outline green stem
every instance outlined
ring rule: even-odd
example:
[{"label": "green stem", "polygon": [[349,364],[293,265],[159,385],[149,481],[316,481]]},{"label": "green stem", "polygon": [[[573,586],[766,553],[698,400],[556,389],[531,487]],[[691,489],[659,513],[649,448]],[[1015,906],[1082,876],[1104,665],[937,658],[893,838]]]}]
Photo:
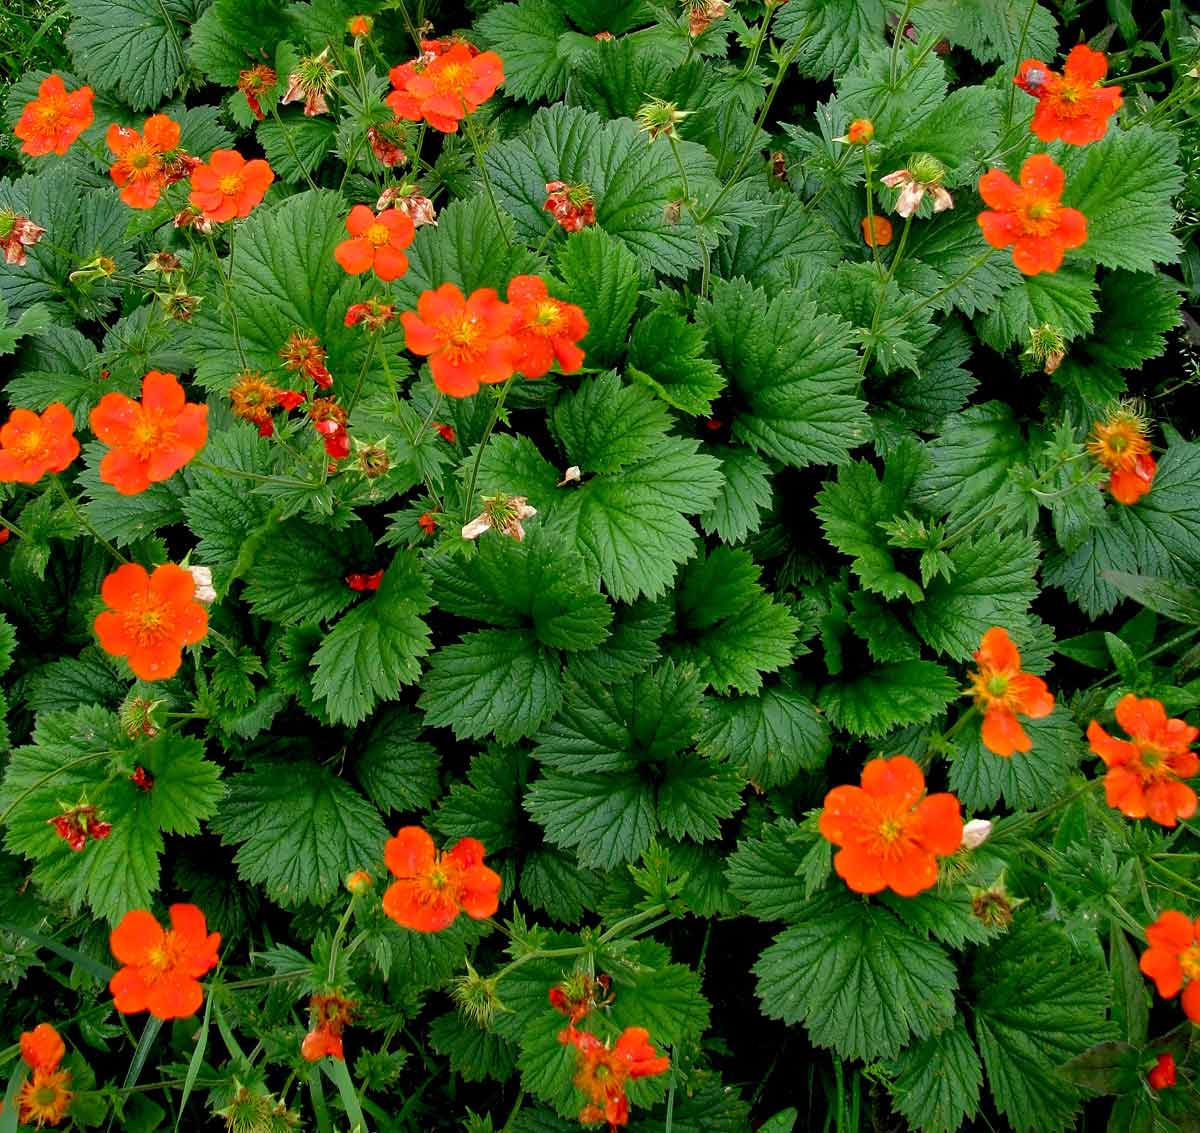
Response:
[{"label": "green stem", "polygon": [[875,234],[875,216],[872,184],[871,179],[872,172],[868,145],[864,144],[862,150],[864,169],[864,178],[866,193],[866,202],[868,222],[868,230],[870,234],[870,245],[878,276],[886,281],[887,276],[883,267]]},{"label": "green stem", "polygon": [[897,71],[900,47],[903,41],[908,22],[915,0],[907,0],[903,13],[896,27],[891,50],[889,75],[891,86],[895,86],[897,78]]},{"label": "green stem", "polygon": [[634,914],[619,921],[599,937],[599,943],[606,943],[617,938],[624,932],[638,923],[650,920],[660,916],[667,911],[666,905],[658,904],[650,909]]},{"label": "green stem", "polygon": [[1166,60],[1148,68],[1128,74],[1105,79],[1099,84],[1103,86],[1124,83],[1160,72],[1175,65],[1174,60]]},{"label": "green stem", "polygon": [[315,487],[314,482],[291,478],[260,474],[233,468],[212,464],[199,458],[192,458],[191,465],[196,468],[213,473],[244,479],[256,482],[292,487],[311,488]]},{"label": "green stem", "polygon": [[472,116],[463,103],[465,130],[476,159],[487,195],[491,204],[501,234],[507,247],[511,247],[511,241],[500,210],[483,156],[482,150]]},{"label": "green stem", "polygon": [[[1020,61],[1022,57],[1029,27],[1034,13],[1038,5],[1038,0],[1032,0],[1023,22],[1015,58]],[[1016,82],[1010,83],[1010,85],[1003,127],[1005,131],[1010,127],[1015,103]]]},{"label": "green stem", "polygon": [[952,281],[906,311],[884,323],[880,329],[886,329],[894,325],[905,322],[910,317],[957,288],[991,257],[996,251],[995,247],[990,247],[975,259],[965,271]]},{"label": "green stem", "polygon": [[465,499],[463,525],[466,526],[472,518],[471,513],[474,503],[476,485],[484,451],[502,411],[509,390],[514,382],[515,378],[510,377],[502,386],[494,408],[477,449],[472,467]]},{"label": "green stem", "polygon": [[358,375],[354,391],[347,403],[346,408],[347,417],[352,412],[359,398],[370,365],[373,360],[378,341],[378,335],[371,335],[366,354]]},{"label": "green stem", "polygon": [[7,519],[0,515],[0,526],[6,528],[12,533],[18,536],[18,538],[25,538],[27,537],[23,530]]},{"label": "green stem", "polygon": [[351,898],[339,922],[331,946],[327,977],[328,984],[333,985],[335,980],[338,953],[342,938],[352,915],[355,901],[352,894]]},{"label": "green stem", "polygon": [[948,744],[968,722],[974,720],[979,714],[977,707],[972,706],[961,714],[954,724],[946,731],[942,735],[942,740]]},{"label": "green stem", "polygon": [[[289,130],[282,120],[274,103],[272,102],[269,110],[279,128],[290,155],[302,174],[310,189],[314,191],[318,188],[309,172],[301,160],[293,142]],[[232,258],[232,239],[231,241],[231,260]]]},{"label": "green stem", "polygon": [[[768,28],[774,13],[774,9],[768,9],[765,13],[760,24],[756,38],[752,46],[750,54],[738,76],[739,80],[745,79],[750,75],[757,63],[760,56],[762,47],[765,41]],[[689,44],[689,51],[693,45]]]},{"label": "green stem", "polygon": [[696,212],[696,207],[692,199],[687,173],[679,151],[678,141],[673,132],[668,132],[666,136],[681,178],[685,206],[689,215],[696,226],[696,235],[701,256],[702,268],[699,295],[701,299],[707,298],[711,266],[711,253],[704,239],[703,232],[700,226],[701,222]]},{"label": "green stem", "polygon": [[235,222],[231,221],[229,229],[229,269],[227,275],[216,247],[215,239],[210,232],[206,237],[213,255],[216,268],[221,281],[226,307],[230,317],[235,347],[243,370],[248,369],[247,361],[241,341],[240,328],[237,311],[232,297],[231,284],[234,266],[235,242]]},{"label": "green stem", "polygon": [[0,816],[0,826],[4,825],[15,809],[31,794],[58,776],[70,770],[108,756],[119,754],[116,750],[93,753],[69,761],[55,768],[34,782],[13,801]]},{"label": "green stem", "polygon": [[99,533],[91,522],[80,510],[67,491],[58,475],[53,475],[52,479],[57,489],[78,523],[86,530],[115,558],[123,564],[128,564],[130,561]]}]

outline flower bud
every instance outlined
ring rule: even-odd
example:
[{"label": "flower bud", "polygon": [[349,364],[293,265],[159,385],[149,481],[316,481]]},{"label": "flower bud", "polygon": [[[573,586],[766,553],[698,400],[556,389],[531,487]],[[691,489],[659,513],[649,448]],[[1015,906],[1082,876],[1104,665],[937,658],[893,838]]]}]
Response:
[{"label": "flower bud", "polygon": [[102,278],[110,278],[116,273],[116,265],[114,260],[106,256],[98,256],[78,270],[71,272],[68,276],[68,281],[74,284],[81,285]]},{"label": "flower bud", "polygon": [[192,576],[195,587],[194,599],[205,605],[210,605],[216,600],[217,596],[213,583],[212,572],[210,568],[202,565],[190,565],[186,568]]},{"label": "flower bud", "polygon": [[361,896],[369,892],[373,885],[373,880],[370,874],[364,870],[357,870],[348,875],[345,881],[345,887],[354,896]]},{"label": "flower bud", "polygon": [[991,821],[984,819],[974,819],[963,825],[962,848],[969,850],[974,850],[983,844],[991,834],[993,826]]}]

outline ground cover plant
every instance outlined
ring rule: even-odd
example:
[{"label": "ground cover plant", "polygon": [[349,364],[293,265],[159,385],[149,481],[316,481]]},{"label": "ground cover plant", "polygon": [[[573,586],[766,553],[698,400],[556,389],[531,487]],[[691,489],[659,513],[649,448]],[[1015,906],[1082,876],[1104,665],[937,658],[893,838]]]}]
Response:
[{"label": "ground cover plant", "polygon": [[306,0],[22,0],[1,14],[5,143],[0,148],[0,707],[0,989],[4,1133],[25,1129],[526,1133],[856,1130],[1173,1131],[1200,1128],[1200,852],[1196,840],[1200,658],[1200,443],[1197,439],[1200,23],[1181,3],[955,0],[467,0]]}]

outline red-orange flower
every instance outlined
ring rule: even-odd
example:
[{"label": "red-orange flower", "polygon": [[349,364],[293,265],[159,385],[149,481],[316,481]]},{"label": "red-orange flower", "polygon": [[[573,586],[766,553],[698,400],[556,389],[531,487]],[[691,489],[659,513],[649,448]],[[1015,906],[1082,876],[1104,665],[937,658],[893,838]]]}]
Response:
[{"label": "red-orange flower", "polygon": [[1033,743],[1018,719],[1018,714],[1034,719],[1044,718],[1053,710],[1054,698],[1041,678],[1021,671],[1020,653],[1004,628],[992,627],[983,636],[980,648],[973,656],[980,668],[971,676],[977,706],[984,714],[981,737],[984,746],[996,755],[1010,757],[1016,752],[1029,752]]},{"label": "red-orange flower", "polygon": [[333,379],[326,365],[327,352],[315,335],[305,335],[297,331],[293,331],[279,353],[285,369],[292,372],[303,373],[322,389],[329,389],[332,385]]},{"label": "red-orange flower", "polygon": [[1140,957],[1140,970],[1154,981],[1159,995],[1166,999],[1172,998],[1183,989],[1182,1004],[1185,1014],[1193,1023],[1200,1023],[1200,921],[1194,922],[1181,912],[1168,910],[1162,913],[1155,922],[1146,928],[1146,938],[1150,947]]},{"label": "red-orange flower", "polygon": [[549,296],[546,283],[538,276],[522,275],[512,278],[507,289],[507,299],[514,312],[512,332],[516,345],[513,361],[514,369],[528,378],[535,379],[544,376],[556,360],[564,374],[576,373],[582,366],[586,354],[576,345],[588,332],[588,323],[580,307]]},{"label": "red-orange flower", "polygon": [[27,249],[37,244],[45,233],[45,229],[33,223],[28,217],[17,214],[12,209],[2,209],[0,213],[0,250],[5,264],[23,267],[27,261]]},{"label": "red-orange flower", "polygon": [[421,65],[431,52],[427,51],[417,60],[391,70],[390,76],[395,89],[385,100],[397,117],[414,121],[425,120],[430,126],[444,133],[457,133],[459,122],[494,94],[497,88],[504,80],[503,65],[499,55],[490,51],[479,53],[469,44],[457,42]]},{"label": "red-orange flower", "polygon": [[101,481],[113,485],[121,495],[135,495],[144,491],[153,483],[166,480],[190,461],[207,441],[207,405],[186,402],[183,388],[174,374],[151,370],[144,376],[141,402],[116,392],[105,394],[90,415],[91,429],[110,450],[101,461],[99,473]]},{"label": "red-orange flower", "polygon": [[421,932],[436,932],[448,927],[462,911],[474,919],[486,919],[498,910],[501,877],[483,864],[485,848],[477,839],[463,838],[449,851],[438,855],[432,837],[421,827],[409,826],[401,829],[385,845],[385,862],[397,881],[390,885],[383,897],[383,911],[402,926]]},{"label": "red-orange flower", "polygon": [[366,302],[354,304],[347,309],[344,319],[344,326],[351,327],[363,323],[368,331],[373,332],[380,330],[395,318],[395,310],[394,305],[381,302],[380,300],[373,298]]},{"label": "red-orange flower", "polygon": [[852,144],[867,144],[872,140],[875,130],[872,120],[859,118],[851,121],[846,138]]},{"label": "red-orange flower", "polygon": [[71,1090],[72,1076],[69,1070],[55,1068],[51,1069],[35,1069],[28,1080],[22,1085],[17,1101],[18,1117],[21,1125],[42,1128],[46,1126],[58,1126],[66,1116],[73,1097]]},{"label": "red-orange flower", "polygon": [[1063,170],[1046,154],[1034,154],[1022,164],[1019,185],[1000,169],[990,170],[980,178],[979,192],[992,211],[985,210],[977,215],[985,242],[996,248],[1013,247],[1013,263],[1023,273],[1029,275],[1056,271],[1062,262],[1064,251],[1081,246],[1086,240],[1086,218],[1079,210],[1061,206],[1060,201],[1065,182]]},{"label": "red-orange flower", "polygon": [[338,244],[335,249],[335,259],[344,270],[355,275],[371,270],[382,280],[389,282],[402,276],[408,269],[408,260],[403,251],[412,243],[415,233],[413,222],[405,213],[396,209],[386,209],[376,215],[368,206],[359,204],[351,210],[345,222],[345,227],[351,238]]},{"label": "red-orange flower", "polygon": [[1175,827],[1178,818],[1190,818],[1197,811],[1197,796],[1194,790],[1179,780],[1194,776],[1200,768],[1200,758],[1190,749],[1200,731],[1179,718],[1169,718],[1161,701],[1127,694],[1115,707],[1116,720],[1132,739],[1124,740],[1113,737],[1096,721],[1090,722],[1087,735],[1091,749],[1109,767],[1105,779],[1106,798],[1109,805],[1131,818],[1149,818],[1165,827]]},{"label": "red-orange flower", "polygon": [[219,933],[208,933],[203,912],[193,904],[173,904],[169,909],[171,928],[166,931],[149,911],[138,909],[129,911],[110,935],[110,946],[114,956],[123,965],[112,978],[109,985],[116,1009],[124,1015],[146,1010],[159,1019],[185,1018],[195,1014],[203,1002],[203,990],[198,979],[218,964]]},{"label": "red-orange flower", "polygon": [[262,121],[265,117],[261,104],[262,97],[277,84],[277,75],[273,68],[260,64],[239,73],[237,88],[245,96],[247,104],[256,119]]},{"label": "red-orange flower", "polygon": [[298,407],[304,400],[304,395],[297,391],[281,389],[268,382],[259,371],[243,371],[236,379],[230,390],[231,409],[235,416],[256,425],[260,436],[271,436],[274,431],[272,412],[278,407],[288,410]]},{"label": "red-orange flower", "polygon": [[1093,435],[1086,446],[1098,463],[1112,472],[1108,485],[1109,492],[1117,502],[1129,506],[1134,504],[1150,491],[1157,469],[1149,439],[1149,423],[1132,405],[1124,404],[1112,411],[1105,420],[1094,422]]},{"label": "red-orange flower", "polygon": [[142,132],[115,124],[110,125],[106,135],[106,144],[117,159],[110,169],[110,177],[121,190],[120,198],[133,208],[148,209],[157,203],[165,181],[163,156],[177,148],[180,140],[180,126],[164,114],[156,114],[145,120]]},{"label": "red-orange flower", "polygon": [[190,572],[174,564],[159,565],[150,575],[141,565],[127,562],[108,575],[102,583],[101,596],[108,609],[97,616],[94,627],[101,646],[110,655],[126,658],[135,676],[150,681],[169,678],[179,670],[182,647],[200,642],[207,634],[207,613],[203,605],[194,600],[195,582]]},{"label": "red-orange flower", "polygon": [[222,149],[213,151],[207,164],[201,164],[192,172],[192,190],[189,196],[190,203],[201,211],[206,219],[215,222],[222,222],[238,217],[246,217],[262,200],[275,175],[266,160],[256,159],[247,162],[238,151]]},{"label": "red-orange flower", "polygon": [[823,837],[841,848],[833,860],[837,872],[853,891],[871,894],[889,888],[903,896],[911,896],[934,885],[937,879],[937,857],[956,853],[962,842],[963,824],[957,799],[949,792],[925,796],[925,779],[918,765],[907,756],[898,755],[890,759],[872,759],[863,769],[860,788],[850,785],[836,787],[826,795],[818,826]]},{"label": "red-orange flower", "polygon": [[1166,1052],[1158,1055],[1154,1066],[1147,1075],[1148,1084],[1156,1091],[1176,1085],[1176,1065],[1172,1053]]},{"label": "red-orange flower", "polygon": [[352,1018],[356,1002],[334,993],[313,995],[310,1000],[312,1029],[306,1034],[301,1046],[301,1056],[309,1062],[328,1056],[344,1061],[342,1033]]},{"label": "red-orange flower", "polygon": [[605,1122],[614,1127],[628,1124],[628,1100],[626,1094],[626,1083],[631,1080],[660,1075],[670,1068],[670,1059],[659,1055],[650,1041],[648,1031],[640,1027],[626,1027],[611,1048],[590,1033],[576,1030],[572,1024],[560,1036],[560,1040],[574,1045],[578,1053],[578,1065],[573,1084],[590,1099],[580,1112],[579,1119],[584,1124]]},{"label": "red-orange flower", "polygon": [[6,423],[0,427],[0,482],[36,483],[46,472],[60,472],[66,469],[79,453],[80,447],[73,433],[74,421],[70,411],[60,402],[54,402],[40,415],[23,408],[14,409]]},{"label": "red-orange flower", "polygon": [[32,1070],[54,1070],[65,1056],[65,1044],[54,1027],[47,1023],[40,1023],[31,1031],[21,1033],[19,1043],[21,1057]]},{"label": "red-orange flower", "polygon": [[543,206],[567,233],[579,231],[583,228],[596,223],[595,205],[590,189],[587,185],[579,184],[570,185],[558,180],[545,184],[548,197]]},{"label": "red-orange flower", "polygon": [[1073,145],[1082,145],[1101,139],[1106,132],[1109,119],[1122,104],[1121,86],[1100,86],[1107,72],[1107,59],[1104,53],[1095,51],[1085,44],[1078,44],[1069,52],[1061,76],[1038,59],[1027,59],[1021,65],[1013,82],[1038,100],[1031,124],[1032,131],[1042,142],[1060,140]]},{"label": "red-orange flower", "polygon": [[477,289],[468,300],[454,284],[445,283],[433,291],[424,291],[418,300],[417,313],[403,312],[401,316],[408,350],[428,358],[435,384],[440,391],[455,397],[467,397],[479,391],[480,383],[493,384],[507,380],[513,373],[516,344],[511,336],[513,309],[500,301],[495,291],[489,288]]},{"label": "red-orange flower", "polygon": [[869,246],[882,247],[890,244],[893,237],[893,226],[887,218],[879,215],[861,218],[861,226],[864,240]]},{"label": "red-orange flower", "polygon": [[38,97],[27,104],[14,128],[15,135],[23,141],[22,151],[32,156],[43,156],[52,152],[62,156],[82,132],[90,126],[94,118],[92,104],[93,92],[89,85],[68,93],[61,76],[51,75],[39,84]]}]

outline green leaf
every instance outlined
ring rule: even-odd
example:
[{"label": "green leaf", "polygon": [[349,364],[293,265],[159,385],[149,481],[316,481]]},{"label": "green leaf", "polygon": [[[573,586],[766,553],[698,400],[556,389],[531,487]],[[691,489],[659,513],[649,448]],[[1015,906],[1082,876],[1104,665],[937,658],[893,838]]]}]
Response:
[{"label": "green leaf", "polygon": [[998,624],[1015,633],[1028,622],[1028,611],[1038,592],[1035,580],[1038,563],[1038,548],[1031,538],[1016,534],[1002,536],[989,532],[956,544],[948,554],[953,569],[948,579],[938,575],[926,587],[924,601],[912,608],[911,620],[919,635],[935,650],[959,661],[972,656],[987,629]]},{"label": "green leaf", "polygon": [[940,436],[926,447],[930,460],[915,489],[915,498],[936,514],[949,513],[956,527],[964,526],[986,512],[989,516],[989,524],[999,530],[1030,523],[1037,514],[1037,502],[1024,494],[1010,475],[1010,468],[1026,459],[1026,445],[1020,428],[1008,406],[999,402],[989,402],[947,419]]},{"label": "green leaf", "polygon": [[512,743],[534,732],[557,711],[561,703],[561,666],[556,653],[539,644],[531,630],[484,630],[469,634],[459,643],[438,648],[422,681],[423,689],[419,702],[427,726],[449,726],[458,738],[477,738],[493,733],[501,742]]},{"label": "green leaf", "polygon": [[922,892],[912,897],[902,897],[890,892],[881,893],[880,899],[909,927],[955,949],[962,949],[968,944],[984,943],[1000,933],[1001,929],[985,926],[974,913],[971,894],[965,885],[953,888],[940,886]]},{"label": "green leaf", "polygon": [[339,890],[345,877],[352,871],[379,861],[388,833],[375,808],[328,768],[306,760],[260,760],[253,770],[230,779],[228,794],[212,824],[226,846],[238,846],[234,860],[242,880],[263,885],[270,899],[289,909],[307,902],[320,904],[329,901]]},{"label": "green leaf", "polygon": [[1138,959],[1124,930],[1114,921],[1110,926],[1108,957],[1110,976],[1113,990],[1112,1018],[1120,1033],[1130,1042],[1139,1046],[1144,1045],[1147,1040],[1151,997],[1140,971]]},{"label": "green leaf", "polygon": [[688,838],[700,842],[716,839],[721,835],[720,822],[730,817],[740,808],[742,781],[739,775],[727,768],[698,759],[676,759],[668,762],[657,791],[656,812],[662,829],[673,838]]},{"label": "green leaf", "polygon": [[1094,315],[1099,311],[1093,270],[1068,265],[1055,272],[1023,277],[1019,283],[1005,291],[987,313],[976,319],[976,328],[981,340],[1000,353],[1015,345],[1027,346],[1030,328],[1045,324],[1059,327],[1068,341],[1091,333]]},{"label": "green leaf", "polygon": [[573,680],[595,683],[623,681],[643,671],[660,658],[661,652],[658,642],[668,625],[672,613],[666,601],[643,598],[631,604],[621,604],[615,610],[610,637],[596,649],[570,655],[567,673]]},{"label": "green leaf", "polygon": [[989,1089],[998,1109],[1019,1133],[1053,1133],[1071,1126],[1081,1095],[1057,1070],[1069,1058],[1112,1036],[1112,1026],[1106,1022],[1108,983],[1101,964],[1078,954],[1060,926],[1025,917],[1007,935],[978,955],[971,982],[975,991],[975,1032],[986,1072]]},{"label": "green leaf", "polygon": [[[677,277],[701,263],[696,226],[686,209],[674,224],[663,216],[668,205],[682,196],[682,179],[669,145],[650,144],[630,119],[605,122],[589,111],[560,104],[537,112],[526,133],[494,147],[484,156],[499,202],[514,217],[517,234],[525,239],[538,239],[556,224],[544,209],[546,183],[556,180],[587,185],[595,196],[597,225],[629,246],[646,269]],[[720,192],[711,156],[699,145],[685,141],[677,144],[691,193],[701,201]]]},{"label": "green leaf", "polygon": [[88,646],[77,657],[64,657],[37,670],[30,680],[26,693],[26,701],[33,712],[40,713],[69,711],[78,706],[95,705],[115,709],[128,691],[128,681],[119,671],[110,657],[99,649]]},{"label": "green leaf", "polygon": [[378,700],[395,698],[401,686],[415,681],[420,671],[420,661],[429,651],[429,628],[420,617],[430,609],[429,585],[412,553],[398,553],[389,564],[378,592],[338,620],[312,658],[314,693],[325,701],[330,717],[337,722],[356,723],[364,719]]},{"label": "green leaf", "polygon": [[712,507],[698,518],[705,533],[718,535],[726,544],[738,544],[758,530],[772,502],[771,469],[768,463],[747,448],[740,446],[711,446],[707,451],[720,459],[724,485]]},{"label": "green leaf", "polygon": [[1131,369],[1161,355],[1165,349],[1165,333],[1179,324],[1181,317],[1179,310],[1181,295],[1176,283],[1163,273],[1143,274],[1119,270],[1106,273],[1100,284],[1100,303],[1103,314],[1095,334],[1077,347],[1097,364],[1122,369]]},{"label": "green leaf", "polygon": [[[535,908],[544,909],[551,918],[568,924],[578,922],[586,910],[596,908],[603,886],[601,875],[581,867],[574,861],[573,856],[548,847],[527,852],[521,869],[518,888],[521,896]],[[514,800],[514,821],[523,821],[519,798]]]},{"label": "green leaf", "polygon": [[831,749],[828,726],[812,702],[786,684],[765,687],[756,695],[725,698],[708,697],[705,701],[705,717],[696,739],[698,749],[707,756],[731,763],[758,786],[767,789],[789,783],[803,770],[820,770]]},{"label": "green leaf", "polygon": [[1028,57],[1052,59],[1057,52],[1058,38],[1054,15],[1039,3],[1032,6],[994,3],[989,0],[930,0],[911,11],[917,28],[923,34],[939,33],[956,45],[964,47],[984,63]]},{"label": "green leaf", "polygon": [[602,946],[597,957],[598,965],[611,976],[616,995],[610,1011],[612,1020],[617,1027],[642,1026],[649,1030],[656,1045],[676,1046],[697,1040],[709,1023],[709,1006],[702,993],[700,975],[687,966],[670,962],[670,954],[664,945],[651,939],[633,942],[620,941]]},{"label": "green leaf", "polygon": [[193,24],[188,44],[189,60],[211,81],[230,87],[237,83],[240,72],[265,59],[274,60],[276,47],[293,30],[295,6],[283,7],[271,0],[215,0]]},{"label": "green leaf", "polygon": [[458,1012],[449,1012],[433,1019],[429,1026],[429,1040],[434,1049],[449,1059],[452,1070],[468,1082],[482,1081],[488,1078],[504,1083],[515,1069],[516,1055],[507,1040],[466,1020]]},{"label": "green leaf", "polygon": [[1087,240],[1077,253],[1108,267],[1150,272],[1157,263],[1174,263],[1180,255],[1180,242],[1171,232],[1176,219],[1173,200],[1184,183],[1178,163],[1178,145],[1175,134],[1142,124],[1127,130],[1113,129],[1099,141],[1085,147],[1069,147],[1062,162],[1067,175],[1064,203],[1080,209],[1087,218]]},{"label": "green leaf", "polygon": [[188,22],[196,17],[196,5],[185,0],[71,0],[72,22],[65,39],[79,74],[99,91],[114,91],[136,111],[155,107],[174,91],[185,69],[182,37]]},{"label": "green leaf", "polygon": [[355,776],[371,801],[385,814],[390,811],[424,811],[439,793],[439,756],[434,746],[418,739],[421,726],[415,714],[405,708],[389,707],[379,713],[354,765]]},{"label": "green leaf", "polygon": [[51,324],[50,312],[42,305],[36,304],[23,310],[12,323],[8,326],[8,308],[6,303],[0,298],[0,356],[14,353],[21,337],[41,335]]},{"label": "green leaf", "polygon": [[588,322],[588,333],[579,344],[586,354],[589,366],[602,368],[614,365],[624,353],[630,323],[638,301],[640,267],[638,259],[625,244],[599,227],[590,227],[569,236],[555,254],[555,261],[568,297],[583,310]]},{"label": "green leaf", "polygon": [[762,283],[769,277],[783,278],[795,264],[803,264],[807,270],[817,271],[823,267],[831,267],[838,262],[840,252],[836,237],[826,222],[807,208],[800,197],[793,194],[761,194],[772,207],[756,224],[741,226],[720,242],[714,260],[715,270],[726,279],[742,278]]},{"label": "green leaf", "polygon": [[[914,227],[909,239],[909,251],[898,270],[897,279],[906,289],[928,294],[950,287],[934,305],[945,310],[955,307],[968,317],[992,310],[1002,294],[1009,295],[1023,278],[1013,265],[1009,256],[996,253],[980,263],[980,233],[975,214],[963,209],[939,216],[937,224],[926,224]],[[911,275],[916,265],[935,274],[927,277],[933,290],[912,286]]]},{"label": "green leaf", "polygon": [[786,290],[770,301],[762,291],[741,280],[730,282],[715,280],[712,300],[699,303],[696,318],[740,405],[732,424],[734,435],[757,450],[798,468],[814,463],[841,463],[851,449],[867,437],[863,403],[856,393],[859,377],[850,327],[822,313],[798,291]]},{"label": "green leaf", "polygon": [[790,663],[799,625],[784,606],[774,601],[759,584],[761,570],[747,551],[720,546],[685,565],[677,587],[677,630],[681,637],[668,651],[679,663],[694,665],[705,684],[722,693],[732,690],[745,693],[755,692],[762,686],[762,674],[777,671]]},{"label": "green leaf", "polygon": [[703,356],[705,341],[703,330],[679,316],[658,308],[635,324],[629,348],[627,364],[630,378],[646,385],[671,406],[693,416],[709,414],[713,400],[719,395],[726,382],[714,363]]},{"label": "green leaf", "polygon": [[572,775],[549,771],[532,785],[525,798],[525,808],[532,817],[545,828],[546,837],[554,844],[575,850],[582,866],[600,869],[611,869],[623,863],[635,861],[650,844],[658,825],[655,813],[653,787],[643,782],[637,773]]},{"label": "green leaf", "polygon": [[921,602],[923,594],[921,586],[898,567],[892,550],[880,525],[895,518],[905,511],[915,484],[925,463],[925,455],[919,446],[910,442],[899,447],[888,459],[881,479],[868,461],[854,461],[841,465],[835,482],[827,482],[817,496],[818,505],[814,510],[831,545],[853,559],[851,569],[866,590],[881,594],[888,599],[906,597],[913,602]]},{"label": "green leaf", "polygon": [[1021,718],[1021,723],[1032,741],[1032,750],[1006,758],[995,755],[983,747],[980,728],[974,724],[954,738],[958,753],[949,765],[950,788],[968,810],[987,811],[1002,798],[1011,809],[1036,809],[1061,797],[1064,785],[1086,751],[1078,728],[1069,712],[1057,704],[1051,715],[1039,720]]},{"label": "green leaf", "polygon": [[891,152],[897,154],[929,153],[946,167],[945,183],[952,187],[972,180],[996,148],[999,137],[999,125],[1003,116],[1001,92],[980,86],[958,88],[941,99],[930,113],[909,129],[904,131],[891,147]]},{"label": "green leaf", "polygon": [[334,121],[323,117],[307,117],[303,113],[283,111],[278,122],[271,118],[258,123],[256,132],[269,164],[279,178],[288,183],[297,184],[305,180],[305,174],[312,174],[334,147],[337,130]]},{"label": "green leaf", "polygon": [[926,723],[941,711],[947,703],[960,694],[958,684],[942,666],[926,660],[906,660],[878,666],[855,677],[834,679],[822,687],[818,702],[832,725],[858,735],[878,737],[900,726]]},{"label": "green leaf", "polygon": [[956,1133],[965,1120],[973,1120],[978,1112],[978,1102],[982,1079],[980,1060],[961,1018],[957,1018],[943,1030],[901,1052],[892,1067],[893,1079],[890,1087],[894,1107],[911,1125],[925,1133]]},{"label": "green leaf", "polygon": [[477,553],[469,558],[432,558],[427,565],[433,581],[433,598],[442,610],[508,629],[528,624],[540,645],[567,650],[589,650],[607,639],[613,610],[588,575],[587,565],[578,551],[553,532],[534,526],[523,541],[495,538],[481,540]]},{"label": "green leaf", "polygon": [[797,41],[801,42],[801,52],[797,64],[802,73],[821,79],[844,73],[855,61],[863,50],[875,43],[881,43],[887,10],[882,0],[794,0],[779,10],[773,31],[789,45]]},{"label": "green leaf", "polygon": [[[814,892],[825,884],[831,864],[830,845],[814,831],[798,826],[794,821],[784,818],[762,827],[757,836],[742,841],[728,859],[726,874],[732,893],[745,903],[747,913],[760,920],[794,922],[803,919],[809,910],[808,902]],[[814,849],[824,845],[824,870],[813,877],[806,876],[805,859]]]},{"label": "green leaf", "polygon": [[950,1023],[954,1016],[955,969],[943,949],[909,930],[891,913],[844,890],[820,894],[807,904],[796,925],[780,934],[756,963],[757,991],[765,1014],[788,1023],[804,1022],[814,1044],[833,1048],[842,1058],[893,1058],[912,1037],[926,1038]]},{"label": "green leaf", "polygon": [[558,56],[558,39],[566,30],[560,6],[547,0],[520,0],[519,4],[503,4],[486,12],[475,25],[481,44],[496,51],[504,61],[506,95],[530,102],[545,101],[554,102],[563,96],[569,72],[565,61]]}]

